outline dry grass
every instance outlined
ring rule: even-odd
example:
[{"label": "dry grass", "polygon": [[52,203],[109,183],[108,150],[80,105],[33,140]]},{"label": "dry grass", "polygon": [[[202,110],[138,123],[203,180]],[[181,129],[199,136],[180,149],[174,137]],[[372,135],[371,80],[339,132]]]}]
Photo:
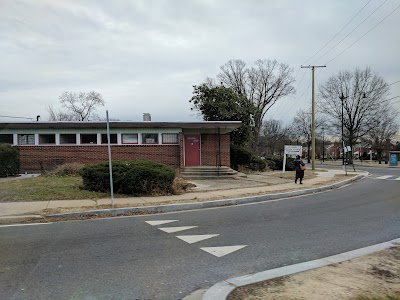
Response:
[{"label": "dry grass", "polygon": [[81,189],[82,183],[81,177],[73,176],[64,176],[60,177],[56,176],[39,176],[39,177],[9,181],[0,183],[0,202],[38,201],[61,200],[97,199],[107,197],[108,194],[104,193],[94,192]]},{"label": "dry grass", "polygon": [[86,165],[79,163],[67,163],[57,167],[56,169],[47,173],[46,176],[79,176],[79,171]]},{"label": "dry grass", "polygon": [[391,248],[352,260],[286,276],[241,287],[236,289],[228,296],[228,300],[252,300],[261,299],[288,300],[311,300],[330,299],[353,300],[400,300],[400,246],[396,246]]}]

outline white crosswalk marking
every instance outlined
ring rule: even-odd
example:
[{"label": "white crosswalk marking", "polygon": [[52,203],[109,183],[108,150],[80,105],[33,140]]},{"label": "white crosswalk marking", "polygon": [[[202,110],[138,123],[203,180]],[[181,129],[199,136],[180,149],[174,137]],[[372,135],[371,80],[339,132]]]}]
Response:
[{"label": "white crosswalk marking", "polygon": [[150,225],[155,226],[164,224],[179,221],[177,220],[159,220],[155,221],[144,221]]},{"label": "white crosswalk marking", "polygon": [[236,251],[241,249],[247,246],[248,245],[238,245],[236,246],[231,246],[213,247],[206,247],[200,248],[200,249],[209,253],[217,257],[221,257]]},{"label": "white crosswalk marking", "polygon": [[157,228],[165,232],[170,233],[182,231],[198,227],[199,226],[182,226],[178,227],[171,227]]},{"label": "white crosswalk marking", "polygon": [[191,244],[207,239],[212,238],[220,235],[218,234],[210,234],[206,235],[189,235],[177,236],[177,238],[178,238],[190,244]]},{"label": "white crosswalk marking", "polygon": [[376,179],[387,179],[393,176],[391,175],[386,175],[384,176],[376,177]]},{"label": "white crosswalk marking", "polygon": [[[204,251],[219,258],[239,250],[247,246],[248,245],[236,245],[232,246],[208,247],[198,248]],[[181,240],[189,244],[193,244],[198,242],[216,237],[221,234],[209,234],[191,235],[187,234],[185,235],[177,235],[176,237]],[[199,227],[197,226],[179,226],[175,227],[158,227],[158,229],[167,233],[173,233],[187,230]],[[152,226],[156,226],[173,222],[177,222],[179,220],[155,220],[151,221],[144,221],[148,224]]]}]

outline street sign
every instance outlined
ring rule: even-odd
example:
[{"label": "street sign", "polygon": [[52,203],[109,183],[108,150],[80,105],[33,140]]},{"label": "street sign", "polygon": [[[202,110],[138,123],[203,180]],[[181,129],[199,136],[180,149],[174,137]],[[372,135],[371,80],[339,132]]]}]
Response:
[{"label": "street sign", "polygon": [[351,152],[352,151],[350,146],[345,146],[344,149],[344,153]]},{"label": "street sign", "polygon": [[284,148],[284,155],[283,168],[283,172],[285,172],[286,159],[286,155],[299,155],[301,158],[302,152],[302,146],[285,145]]},{"label": "street sign", "polygon": [[295,146],[289,145],[285,145],[284,152],[286,154],[296,155],[300,155],[301,157],[302,150],[302,146]]}]

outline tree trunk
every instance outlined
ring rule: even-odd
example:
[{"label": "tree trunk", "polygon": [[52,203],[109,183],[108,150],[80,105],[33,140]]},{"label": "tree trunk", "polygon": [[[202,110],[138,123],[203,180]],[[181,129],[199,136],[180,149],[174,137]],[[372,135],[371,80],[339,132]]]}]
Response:
[{"label": "tree trunk", "polygon": [[377,148],[377,156],[379,164],[381,164],[382,158],[382,150],[378,150]]}]

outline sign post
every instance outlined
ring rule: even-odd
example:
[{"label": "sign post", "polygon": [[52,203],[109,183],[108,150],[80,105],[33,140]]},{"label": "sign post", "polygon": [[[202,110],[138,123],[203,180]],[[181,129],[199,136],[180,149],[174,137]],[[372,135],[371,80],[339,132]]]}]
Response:
[{"label": "sign post", "polygon": [[284,147],[284,153],[283,168],[283,172],[285,172],[286,160],[286,155],[299,155],[301,158],[302,154],[302,146],[298,146],[286,145]]}]

